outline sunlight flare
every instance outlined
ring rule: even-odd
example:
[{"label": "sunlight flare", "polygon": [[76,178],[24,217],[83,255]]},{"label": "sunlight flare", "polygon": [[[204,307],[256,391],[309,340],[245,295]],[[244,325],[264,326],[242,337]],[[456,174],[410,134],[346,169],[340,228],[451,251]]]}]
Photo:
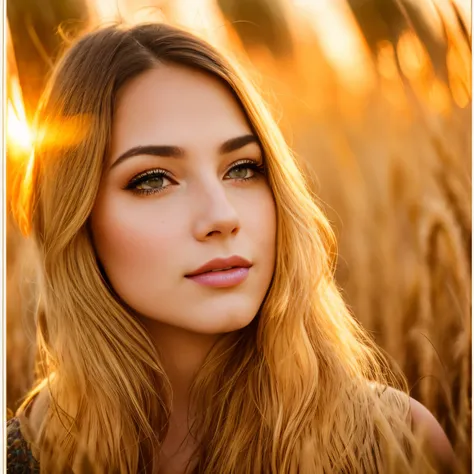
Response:
[{"label": "sunlight flare", "polygon": [[29,155],[32,150],[33,142],[31,131],[27,121],[20,86],[17,77],[11,78],[11,95],[7,100],[7,115],[6,119],[7,131],[7,149],[10,157],[15,161]]}]

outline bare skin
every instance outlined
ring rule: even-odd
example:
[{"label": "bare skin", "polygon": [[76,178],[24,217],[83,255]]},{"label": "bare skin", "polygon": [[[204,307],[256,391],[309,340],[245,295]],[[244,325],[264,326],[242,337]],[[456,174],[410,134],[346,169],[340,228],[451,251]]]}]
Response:
[{"label": "bare skin", "polygon": [[[275,264],[276,217],[272,194],[266,179],[251,167],[232,168],[237,161],[250,160],[258,164],[264,161],[259,141],[251,140],[230,151],[222,152],[222,145],[232,138],[250,136],[252,132],[242,111],[231,94],[214,79],[185,69],[165,66],[143,74],[124,87],[119,97],[113,129],[111,150],[91,220],[94,242],[99,258],[114,289],[143,322],[160,355],[161,361],[172,385],[174,395],[169,431],[163,446],[160,461],[160,474],[183,474],[196,442],[189,437],[189,388],[210,349],[222,334],[245,327],[255,317],[271,281]],[[185,276],[211,259],[235,254],[243,256],[253,264],[246,282],[226,289],[203,287]],[[429,443],[439,466],[452,466],[452,449],[441,427],[425,407],[411,398],[414,427],[426,427],[430,434]],[[150,145],[179,147],[182,155],[173,157],[143,153],[122,160],[122,155],[131,149]],[[29,416],[32,430],[37,433],[48,405],[48,394],[44,390],[34,402]],[[164,169],[169,175],[150,175],[150,179],[140,181],[136,190],[149,192],[137,195],[128,185],[135,176]]]},{"label": "bare skin", "polygon": [[431,458],[439,473],[447,474],[456,472],[456,464],[455,455],[451,445],[446,435],[436,419],[426,407],[411,397],[410,402],[412,417],[412,426],[415,433],[419,431],[427,433],[426,447]]},{"label": "bare skin", "polygon": [[[173,403],[168,434],[162,449],[160,472],[164,474],[182,472],[196,443],[188,437],[189,388],[210,349],[222,334],[243,328],[253,320],[269,287],[274,270],[276,239],[276,215],[272,192],[264,175],[257,171],[264,159],[260,144],[254,135],[240,106],[230,92],[214,78],[201,73],[173,66],[161,66],[134,79],[120,92],[113,124],[111,147],[102,182],[91,217],[93,239],[99,258],[114,289],[142,321],[155,344],[173,389]],[[252,264],[246,280],[240,284],[227,288],[202,286],[185,276],[210,260],[235,255],[243,257]],[[124,159],[124,155],[138,147],[162,147],[158,150],[144,151]],[[135,176],[163,170],[167,175],[151,174],[132,188]]]}]

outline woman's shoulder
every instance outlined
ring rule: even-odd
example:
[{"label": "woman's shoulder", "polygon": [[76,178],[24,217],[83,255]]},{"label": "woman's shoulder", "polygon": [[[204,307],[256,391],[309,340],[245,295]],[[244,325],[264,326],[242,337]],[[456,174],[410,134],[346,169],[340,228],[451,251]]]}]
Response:
[{"label": "woman's shoulder", "polygon": [[454,472],[454,467],[456,463],[454,452],[449,440],[440,424],[430,411],[422,404],[405,393],[390,387],[386,387],[382,392],[385,396],[394,398],[403,399],[408,403],[410,413],[409,416],[411,428],[415,435],[419,434],[424,436],[425,448],[429,457],[433,460],[440,472]]},{"label": "woman's shoulder", "polygon": [[7,421],[7,472],[10,474],[34,474],[39,473],[39,464],[34,457],[32,453],[31,448],[25,439],[21,430],[20,418],[14,417]]},{"label": "woman's shoulder", "polygon": [[431,455],[439,467],[443,472],[454,472],[454,467],[456,464],[455,454],[448,438],[440,424],[430,411],[422,404],[410,397],[410,404],[412,419],[412,427],[415,432],[417,431],[425,434],[427,445]]}]

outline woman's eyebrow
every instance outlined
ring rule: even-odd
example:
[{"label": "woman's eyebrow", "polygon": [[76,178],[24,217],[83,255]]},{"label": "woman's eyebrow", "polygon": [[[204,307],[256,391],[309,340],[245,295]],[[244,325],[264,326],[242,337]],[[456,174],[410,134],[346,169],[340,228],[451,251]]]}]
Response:
[{"label": "woman's eyebrow", "polygon": [[145,155],[165,157],[174,157],[178,158],[183,157],[185,153],[183,149],[179,147],[175,146],[163,145],[147,145],[143,146],[139,146],[133,147],[129,149],[120,155],[113,163],[110,168],[111,169],[117,166],[126,160],[135,156],[141,156]]},{"label": "woman's eyebrow", "polygon": [[253,134],[247,134],[242,136],[241,136],[227,140],[219,147],[220,154],[225,154],[230,153],[239,149],[251,143],[255,143],[259,144],[257,137]]},{"label": "woman's eyebrow", "polygon": [[[181,158],[185,156],[185,150],[182,148],[177,146],[163,145],[145,145],[130,148],[119,156],[110,167],[110,170],[131,157],[147,155],[152,156],[166,157]],[[254,134],[247,134],[241,136],[229,139],[220,145],[219,150],[219,154],[226,154],[237,150],[251,143],[260,143]]]}]

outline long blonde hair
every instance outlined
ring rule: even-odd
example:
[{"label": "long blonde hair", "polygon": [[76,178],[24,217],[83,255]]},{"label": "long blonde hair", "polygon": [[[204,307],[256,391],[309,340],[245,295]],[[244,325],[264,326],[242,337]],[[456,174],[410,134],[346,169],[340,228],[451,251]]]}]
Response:
[{"label": "long blonde hair", "polygon": [[[239,101],[264,149],[267,172],[277,209],[277,261],[272,284],[258,314],[248,327],[224,336],[211,351],[193,385],[193,400],[198,410],[191,430],[199,444],[191,463],[198,473],[330,473],[423,472],[412,462],[418,449],[410,430],[409,405],[403,378],[394,376],[382,355],[348,310],[334,281],[336,248],[332,230],[310,192],[280,132],[254,88],[237,67],[202,40],[182,30],[161,23],[131,27],[109,26],[85,35],[68,50],[53,73],[38,116],[39,141],[22,189],[18,218],[24,230],[32,235],[38,254],[40,290],[37,319],[38,342],[44,376],[52,399],[40,429],[38,445],[41,471],[59,470],[58,452],[79,471],[82,453],[99,472],[155,472],[161,444],[166,436],[172,396],[171,388],[155,348],[141,324],[120,302],[104,278],[91,241],[88,222],[99,185],[109,142],[117,92],[130,79],[161,64],[177,64],[209,73],[223,82]],[[23,411],[40,388],[35,389],[19,411]],[[396,383],[400,391],[383,389]]]}]

